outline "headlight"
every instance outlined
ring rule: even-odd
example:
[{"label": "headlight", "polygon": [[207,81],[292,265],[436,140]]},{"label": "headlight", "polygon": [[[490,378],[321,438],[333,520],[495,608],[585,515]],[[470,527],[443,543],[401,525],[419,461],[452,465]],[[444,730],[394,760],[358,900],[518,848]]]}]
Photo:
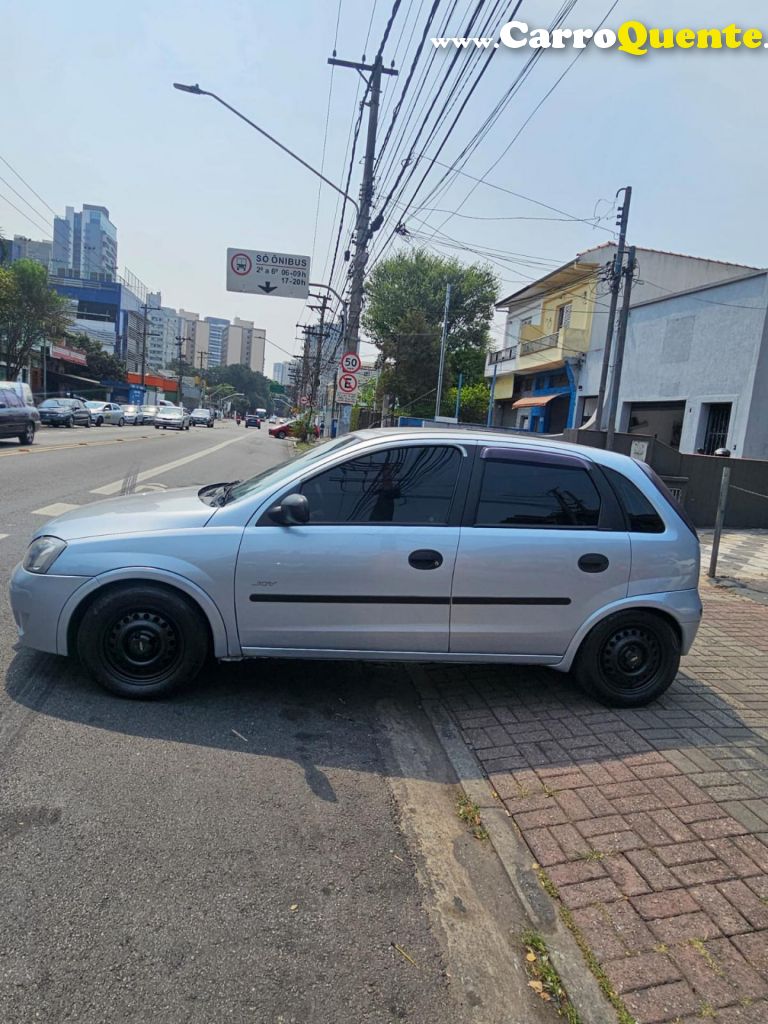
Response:
[{"label": "headlight", "polygon": [[67,547],[67,543],[57,537],[49,536],[43,536],[33,541],[29,546],[23,561],[23,568],[31,573],[45,574],[53,564],[58,557]]}]

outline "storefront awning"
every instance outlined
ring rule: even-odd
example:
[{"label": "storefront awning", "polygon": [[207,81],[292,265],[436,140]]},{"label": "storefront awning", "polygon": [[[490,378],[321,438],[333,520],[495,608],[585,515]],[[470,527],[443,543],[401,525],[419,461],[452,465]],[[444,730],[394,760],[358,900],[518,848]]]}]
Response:
[{"label": "storefront awning", "polygon": [[49,349],[49,354],[51,358],[73,363],[82,366],[86,366],[87,362],[86,355],[82,351],[69,348],[69,347],[52,344]]},{"label": "storefront awning", "polygon": [[513,403],[512,408],[524,408],[544,406],[555,399],[562,397],[568,397],[567,393],[562,392],[553,394],[538,396],[533,396],[519,399]]}]

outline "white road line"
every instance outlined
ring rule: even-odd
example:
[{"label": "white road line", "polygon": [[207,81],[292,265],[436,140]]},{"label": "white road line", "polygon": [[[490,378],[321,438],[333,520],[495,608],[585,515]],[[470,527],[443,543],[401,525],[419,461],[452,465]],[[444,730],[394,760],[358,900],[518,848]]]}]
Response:
[{"label": "white road line", "polygon": [[6,539],[9,535],[9,534],[4,533],[0,533],[0,540]]},{"label": "white road line", "polygon": [[37,510],[33,510],[31,514],[49,517],[57,516],[70,511],[79,507],[77,504],[65,503],[61,502],[52,504],[41,508]]},{"label": "white road line", "polygon": [[[209,455],[229,445],[246,439],[250,435],[245,434],[231,439],[160,466],[137,473],[136,481],[140,482],[162,474],[173,469]],[[102,495],[112,495],[118,493],[123,487],[124,477],[114,482],[92,490],[90,493]]]}]

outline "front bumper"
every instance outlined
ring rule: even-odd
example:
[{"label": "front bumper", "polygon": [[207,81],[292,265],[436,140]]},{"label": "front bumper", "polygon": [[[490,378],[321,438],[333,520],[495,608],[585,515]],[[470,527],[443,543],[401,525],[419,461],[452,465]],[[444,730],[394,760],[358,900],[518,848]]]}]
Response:
[{"label": "front bumper", "polygon": [[89,577],[29,573],[19,562],[11,576],[9,592],[11,606],[20,644],[24,647],[55,654],[67,653],[58,648],[57,637],[58,623],[62,609],[75,591],[88,582]]}]

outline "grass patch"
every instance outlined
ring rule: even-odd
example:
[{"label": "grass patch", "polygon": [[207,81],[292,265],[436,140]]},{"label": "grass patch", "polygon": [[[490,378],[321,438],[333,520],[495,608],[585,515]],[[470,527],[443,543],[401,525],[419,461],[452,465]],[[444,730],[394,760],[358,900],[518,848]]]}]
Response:
[{"label": "grass patch", "polygon": [[469,799],[466,794],[462,794],[459,798],[457,804],[457,814],[459,818],[468,828],[473,836],[479,840],[485,840],[489,838],[489,834],[483,825],[479,805]]},{"label": "grass patch", "polygon": [[557,887],[543,868],[538,868],[537,875],[541,886],[556,903],[561,919],[572,934],[583,955],[588,967],[597,981],[604,994],[615,1009],[619,1024],[637,1024],[636,1020],[629,1011],[611,984],[609,979],[574,920],[570,910],[564,906],[560,899]]},{"label": "grass patch", "polygon": [[544,940],[536,932],[528,931],[522,937],[526,951],[525,968],[530,980],[529,985],[543,1001],[552,1002],[559,1016],[563,1017],[569,1024],[583,1024],[576,1009],[571,1002],[558,974],[552,963]]},{"label": "grass patch", "polygon": [[718,976],[723,976],[723,972],[720,966],[711,954],[707,949],[704,943],[701,939],[690,939],[689,943],[703,958],[711,970]]},{"label": "grass patch", "polygon": [[605,857],[605,853],[597,849],[591,847],[586,851],[578,854],[577,859],[584,861],[593,861],[597,862],[602,861]]}]

